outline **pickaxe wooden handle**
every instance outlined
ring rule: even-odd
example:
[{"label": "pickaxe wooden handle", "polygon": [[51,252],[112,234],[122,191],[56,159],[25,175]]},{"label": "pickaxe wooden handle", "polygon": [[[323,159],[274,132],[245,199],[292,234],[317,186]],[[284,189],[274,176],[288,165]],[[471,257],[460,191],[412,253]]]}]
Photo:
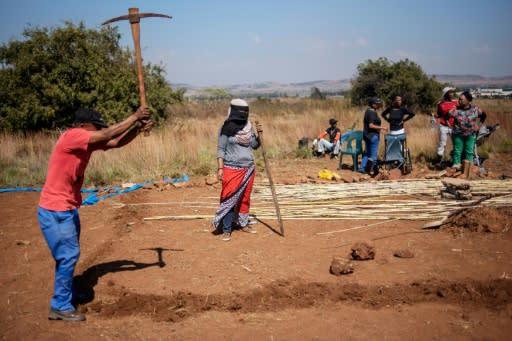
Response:
[{"label": "pickaxe wooden handle", "polygon": [[[263,132],[258,132],[259,139],[262,153],[265,165],[266,174],[268,178],[271,191],[273,200],[280,229],[280,233],[284,238],[284,229],[283,222],[281,217],[279,205],[276,194],[271,172],[270,165],[267,159],[265,148],[263,140]],[[256,120],[255,123],[257,125],[260,123]]]},{"label": "pickaxe wooden handle", "polygon": [[134,44],[137,75],[140,100],[140,106],[147,107],[146,95],[145,94],[144,78],[142,62],[141,50],[140,41],[140,23],[139,12],[138,8],[129,8],[129,14],[130,18],[134,18],[135,20],[130,19],[131,29]]},{"label": "pickaxe wooden handle", "polygon": [[[144,107],[148,107],[145,91],[143,69],[141,52],[140,39],[140,19],[146,17],[163,17],[171,19],[172,17],[167,15],[155,13],[139,13],[139,8],[129,8],[128,15],[121,16],[110,19],[102,23],[102,25],[109,24],[116,21],[125,20],[129,20],[131,26],[131,30],[134,43],[136,65],[138,86],[140,99],[140,105]],[[145,131],[144,134],[145,136],[149,135],[149,131]]]}]

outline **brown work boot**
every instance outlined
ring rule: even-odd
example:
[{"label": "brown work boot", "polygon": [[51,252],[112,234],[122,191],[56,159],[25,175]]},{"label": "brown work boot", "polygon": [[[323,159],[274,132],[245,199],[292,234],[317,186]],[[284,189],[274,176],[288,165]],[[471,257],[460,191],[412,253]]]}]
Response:
[{"label": "brown work boot", "polygon": [[51,320],[75,321],[83,321],[86,319],[84,314],[82,314],[76,311],[77,310],[71,311],[59,311],[52,309],[51,309],[48,315],[48,319]]},{"label": "brown work boot", "polygon": [[443,157],[439,155],[437,155],[435,159],[430,163],[429,168],[432,170],[441,169],[442,167],[442,159]]}]

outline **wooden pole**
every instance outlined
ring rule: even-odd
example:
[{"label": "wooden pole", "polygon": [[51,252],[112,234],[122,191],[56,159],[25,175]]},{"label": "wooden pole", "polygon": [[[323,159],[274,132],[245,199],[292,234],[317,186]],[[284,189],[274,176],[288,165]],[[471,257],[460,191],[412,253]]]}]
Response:
[{"label": "wooden pole", "polygon": [[[140,100],[140,105],[143,107],[148,107],[145,90],[144,79],[144,72],[142,62],[142,58],[140,42],[140,27],[139,8],[129,8],[129,12],[132,36],[134,44],[137,78]],[[144,130],[144,136],[150,136],[150,130]]]},{"label": "wooden pole", "polygon": [[[266,155],[264,141],[263,136],[263,132],[259,132],[258,135],[262,153],[265,165],[265,169],[267,177],[269,181],[269,185],[270,187],[275,208],[280,230],[280,234],[284,237],[284,229],[283,222],[281,217],[279,205],[276,194],[271,172],[270,166]],[[256,120],[256,125],[260,124]]]}]

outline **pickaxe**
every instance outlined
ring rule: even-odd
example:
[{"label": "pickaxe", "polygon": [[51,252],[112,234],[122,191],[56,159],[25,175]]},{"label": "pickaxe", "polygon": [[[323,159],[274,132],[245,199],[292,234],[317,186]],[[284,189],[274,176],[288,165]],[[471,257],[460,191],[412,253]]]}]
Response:
[{"label": "pickaxe", "polygon": [[140,42],[140,19],[147,17],[162,17],[171,19],[172,17],[164,14],[154,13],[139,13],[139,8],[128,8],[128,15],[121,16],[112,18],[102,23],[102,25],[106,25],[118,21],[125,20],[129,20],[131,26],[131,30],[134,43],[135,53],[138,84],[140,98],[140,102],[141,106],[148,107],[145,94],[144,79],[143,72],[141,51]]}]

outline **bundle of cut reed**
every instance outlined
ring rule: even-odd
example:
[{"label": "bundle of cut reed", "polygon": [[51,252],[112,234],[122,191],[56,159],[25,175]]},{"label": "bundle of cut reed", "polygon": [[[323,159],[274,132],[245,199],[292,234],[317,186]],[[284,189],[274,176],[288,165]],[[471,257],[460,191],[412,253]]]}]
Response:
[{"label": "bundle of cut reed", "polygon": [[[464,205],[457,201],[440,199],[440,190],[444,187],[442,182],[438,180],[412,180],[408,181],[385,181],[370,183],[360,183],[278,185],[276,191],[280,204],[282,219],[292,220],[301,219],[328,220],[349,219],[377,219],[428,220],[446,217],[451,212],[477,201],[478,196],[488,196],[492,197],[481,204],[488,206],[512,206],[512,180],[489,180],[471,181],[471,191],[475,200],[467,200]],[[275,213],[272,203],[272,197],[268,186],[256,184],[252,198],[251,213],[262,219],[275,219]],[[207,197],[191,203],[180,202],[180,207],[188,207],[203,210],[204,214],[189,216],[167,216],[171,219],[192,219],[211,218],[218,204],[217,197]]]}]

